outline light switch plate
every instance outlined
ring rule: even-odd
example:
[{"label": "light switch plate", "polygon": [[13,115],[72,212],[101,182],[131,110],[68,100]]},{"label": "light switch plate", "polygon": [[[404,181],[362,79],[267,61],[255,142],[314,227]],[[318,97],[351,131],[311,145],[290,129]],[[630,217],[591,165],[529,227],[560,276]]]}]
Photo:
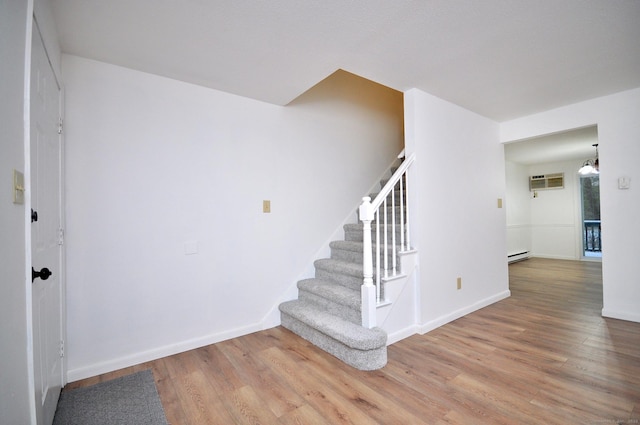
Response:
[{"label": "light switch plate", "polygon": [[270,200],[263,200],[263,213],[270,213],[271,211],[271,209]]},{"label": "light switch plate", "polygon": [[24,177],[23,173],[18,171],[14,169],[13,172],[13,184],[14,188],[13,193],[13,204],[24,204],[24,194],[25,190],[24,185]]}]

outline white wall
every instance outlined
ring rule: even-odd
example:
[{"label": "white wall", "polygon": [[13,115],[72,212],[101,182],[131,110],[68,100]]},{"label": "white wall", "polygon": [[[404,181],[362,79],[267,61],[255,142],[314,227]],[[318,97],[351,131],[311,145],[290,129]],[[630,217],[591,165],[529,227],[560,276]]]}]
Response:
[{"label": "white wall", "polygon": [[[63,68],[66,84],[68,312],[69,379],[73,380],[277,325],[279,301],[296,296],[295,283],[329,236],[357,206],[361,198],[402,148],[402,94],[344,73],[322,83],[285,108],[73,56],[63,56]],[[271,214],[262,214],[262,200],[271,200]],[[185,255],[193,247],[198,253]]]},{"label": "white wall", "polygon": [[[413,241],[419,251],[419,328],[422,333],[477,309],[509,296],[506,243],[505,208],[498,208],[498,198],[505,198],[505,165],[503,147],[499,143],[499,128],[497,123],[416,89],[405,92],[406,149],[409,154],[415,152],[416,160],[410,187]],[[456,279],[462,277],[462,290],[456,290]]]},{"label": "white wall", "polygon": [[[600,169],[600,192],[603,245],[603,316],[640,322],[640,289],[638,277],[640,273],[640,245],[636,242],[640,231],[640,193],[638,189],[640,178],[636,170],[640,151],[640,88],[591,100],[506,122],[501,124],[501,141],[506,142],[593,125],[598,125]],[[631,189],[618,190],[618,178],[623,176],[631,177]]]},{"label": "white wall", "polygon": [[555,173],[564,173],[564,189],[543,190],[537,191],[538,197],[530,199],[531,216],[532,256],[560,259],[577,260],[582,257],[581,230],[581,203],[578,171],[583,160],[531,165],[529,169],[529,175],[537,175]]},{"label": "white wall", "polygon": [[[528,248],[532,256],[548,258],[575,260],[582,258],[582,235],[581,206],[578,169],[581,165],[582,160],[557,162],[525,166],[507,162],[507,228],[509,252],[515,252],[515,248],[528,244]],[[538,190],[535,199],[529,190],[528,183],[529,176],[564,172],[564,189]]]},{"label": "white wall", "polygon": [[532,250],[531,231],[531,211],[530,204],[531,194],[528,183],[529,173],[527,166],[509,161],[505,161],[506,179],[506,197],[505,202],[507,230],[507,251],[508,255],[515,254]]}]

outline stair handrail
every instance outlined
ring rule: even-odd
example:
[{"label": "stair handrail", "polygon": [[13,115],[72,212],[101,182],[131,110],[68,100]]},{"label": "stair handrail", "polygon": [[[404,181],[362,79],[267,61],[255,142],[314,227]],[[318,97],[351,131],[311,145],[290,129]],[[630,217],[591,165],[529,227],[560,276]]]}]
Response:
[{"label": "stair handrail", "polygon": [[382,189],[371,203],[372,207],[375,209],[379,208],[382,203],[393,189],[409,168],[415,160],[415,153],[405,159]]},{"label": "stair handrail", "polygon": [[[403,186],[403,178],[415,160],[415,153],[403,161],[373,201],[368,196],[363,198],[363,201],[359,208],[359,216],[363,224],[363,284],[361,288],[362,314],[362,326],[369,328],[376,327],[376,306],[381,300],[381,275],[383,270],[381,266],[380,253],[382,252],[384,260],[384,268],[385,278],[389,277],[389,269],[394,276],[397,272],[396,261],[397,248],[396,241],[395,186],[400,183],[400,244],[401,252],[410,250],[408,202],[406,202],[408,179],[404,180],[405,185]],[[391,233],[392,267],[388,268],[388,226],[387,199],[391,194]],[[373,275],[373,247],[371,233],[371,224],[377,217],[376,234],[376,281],[374,286]],[[383,228],[384,242],[382,251],[380,237],[381,218],[383,219]],[[380,209],[384,205],[384,213],[380,218]]]}]

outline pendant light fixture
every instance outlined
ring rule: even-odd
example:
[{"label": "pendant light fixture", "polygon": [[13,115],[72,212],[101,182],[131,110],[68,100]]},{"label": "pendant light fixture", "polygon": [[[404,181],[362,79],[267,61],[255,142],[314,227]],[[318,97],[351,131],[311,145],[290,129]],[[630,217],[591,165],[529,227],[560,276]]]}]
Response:
[{"label": "pendant light fixture", "polygon": [[594,144],[591,146],[595,146],[596,154],[594,159],[588,159],[583,163],[582,167],[578,170],[579,174],[584,175],[599,174],[599,167],[598,148],[597,150],[598,144]]}]

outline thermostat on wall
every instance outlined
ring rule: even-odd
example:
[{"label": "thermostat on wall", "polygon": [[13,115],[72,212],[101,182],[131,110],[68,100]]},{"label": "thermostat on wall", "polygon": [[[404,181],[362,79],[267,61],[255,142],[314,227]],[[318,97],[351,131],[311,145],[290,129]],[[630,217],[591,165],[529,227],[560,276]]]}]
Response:
[{"label": "thermostat on wall", "polygon": [[630,187],[630,177],[626,176],[621,176],[623,177],[619,177],[618,182],[618,188],[622,190],[623,189],[629,189]]}]

